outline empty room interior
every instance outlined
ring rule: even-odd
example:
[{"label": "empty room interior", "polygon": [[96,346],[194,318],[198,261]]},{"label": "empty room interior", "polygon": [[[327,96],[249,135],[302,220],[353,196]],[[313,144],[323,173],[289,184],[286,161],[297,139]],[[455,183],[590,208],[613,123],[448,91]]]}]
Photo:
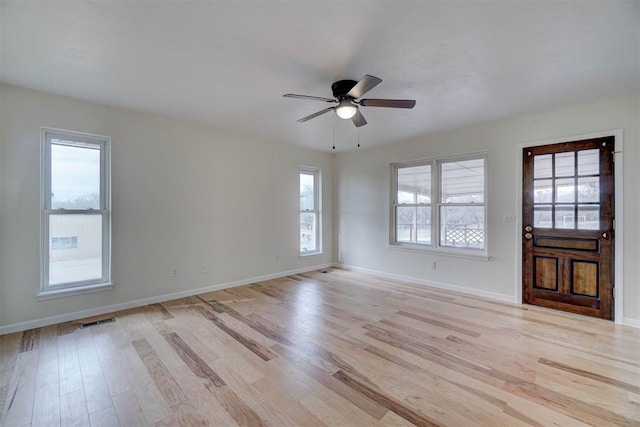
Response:
[{"label": "empty room interior", "polygon": [[634,1],[194,1],[0,1],[0,426],[521,426],[640,426],[640,95],[640,1]]}]

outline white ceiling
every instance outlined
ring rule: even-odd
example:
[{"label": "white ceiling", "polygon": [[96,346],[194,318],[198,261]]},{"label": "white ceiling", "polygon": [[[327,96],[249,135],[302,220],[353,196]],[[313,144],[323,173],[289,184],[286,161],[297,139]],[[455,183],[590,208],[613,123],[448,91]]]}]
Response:
[{"label": "white ceiling", "polygon": [[368,73],[384,80],[364,97],[375,98],[416,98],[417,106],[412,110],[363,107],[363,113],[370,124],[359,129],[362,146],[372,146],[481,122],[614,96],[638,93],[640,81],[640,2],[602,1],[537,2],[533,1],[411,1],[176,1],[154,2],[132,1],[1,1],[1,81],[12,84],[124,108],[169,115],[221,129],[331,151],[334,122],[337,151],[355,149],[357,133],[352,123],[328,114],[303,124],[294,121],[327,106],[320,102],[281,98],[287,92],[331,97],[330,83],[342,79],[359,79]]}]

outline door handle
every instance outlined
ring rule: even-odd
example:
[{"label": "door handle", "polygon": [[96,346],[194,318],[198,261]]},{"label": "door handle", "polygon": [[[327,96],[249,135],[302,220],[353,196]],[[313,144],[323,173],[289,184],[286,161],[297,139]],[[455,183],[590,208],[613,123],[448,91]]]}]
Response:
[{"label": "door handle", "polygon": [[533,235],[532,233],[526,233],[525,232],[524,237],[529,240],[532,239]]},{"label": "door handle", "polygon": [[525,231],[526,232],[530,232],[532,231],[532,227],[529,225],[528,225],[524,227]]}]

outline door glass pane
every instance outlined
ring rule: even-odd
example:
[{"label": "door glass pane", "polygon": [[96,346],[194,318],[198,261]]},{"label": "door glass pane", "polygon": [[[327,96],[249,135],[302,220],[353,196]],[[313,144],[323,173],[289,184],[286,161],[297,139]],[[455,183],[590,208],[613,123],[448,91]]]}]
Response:
[{"label": "door glass pane", "polygon": [[441,203],[484,203],[484,159],[474,159],[470,160],[445,162],[441,163],[441,187],[442,191],[441,198]]},{"label": "door glass pane", "polygon": [[536,205],[534,208],[534,222],[533,226],[537,228],[552,228],[552,209],[551,205]]},{"label": "door glass pane", "polygon": [[578,229],[583,230],[600,230],[600,223],[599,219],[600,215],[600,209],[599,205],[578,205]]},{"label": "door glass pane", "polygon": [[556,199],[556,202],[575,202],[575,197],[574,178],[570,178],[568,179],[556,179],[556,191],[555,195]]},{"label": "door glass pane", "polygon": [[593,150],[584,150],[578,152],[578,175],[599,175],[599,150],[595,149]]},{"label": "door glass pane", "polygon": [[318,251],[316,239],[317,215],[315,212],[302,212],[300,215],[300,249],[301,253]]},{"label": "door glass pane", "polygon": [[50,235],[49,250],[49,285],[55,285],[99,279],[103,277],[102,266],[102,214],[96,214],[79,215],[67,214],[57,215],[52,213],[49,218]]},{"label": "door glass pane", "polygon": [[556,205],[555,210],[555,228],[562,229],[575,229],[574,205]]},{"label": "door glass pane", "polygon": [[419,165],[421,166],[402,167],[397,169],[398,201],[399,204],[431,203],[431,165]]},{"label": "door glass pane", "polygon": [[62,145],[59,140],[53,140],[51,146],[51,209],[100,209],[100,146],[84,146]]},{"label": "door glass pane", "polygon": [[555,154],[555,177],[570,176],[574,176],[575,169],[574,168],[574,152],[570,152],[566,153],[559,153]]},{"label": "door glass pane", "polygon": [[314,203],[315,200],[314,195],[314,174],[300,173],[300,210],[315,210]]},{"label": "door glass pane", "polygon": [[578,202],[600,202],[599,183],[599,177],[585,177],[583,178],[578,178]]},{"label": "door glass pane", "polygon": [[538,179],[539,178],[552,178],[552,157],[551,153],[546,155],[540,155],[534,156],[534,178]]},{"label": "door glass pane", "polygon": [[484,217],[484,207],[480,206],[442,206],[440,212],[441,216],[440,221],[441,230],[440,241],[441,246],[457,247],[476,248],[480,249],[484,248],[485,242]]},{"label": "door glass pane", "polygon": [[535,180],[534,183],[534,203],[548,203],[552,202],[552,180]]}]

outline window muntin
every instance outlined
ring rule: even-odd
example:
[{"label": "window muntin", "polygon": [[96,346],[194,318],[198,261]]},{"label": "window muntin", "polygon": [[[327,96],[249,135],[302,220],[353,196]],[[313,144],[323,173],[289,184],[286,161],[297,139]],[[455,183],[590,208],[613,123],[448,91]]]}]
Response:
[{"label": "window muntin", "polygon": [[419,249],[442,250],[446,252],[476,250],[486,252],[486,155],[475,155],[454,158],[432,159],[391,165],[393,183],[391,244]]},{"label": "window muntin", "polygon": [[320,229],[320,172],[317,168],[301,168],[299,173],[300,195],[300,213],[299,217],[300,235],[300,255],[306,255],[321,253]]},{"label": "window muntin", "polygon": [[43,255],[41,289],[45,292],[110,283],[110,208],[109,185],[109,138],[71,132],[43,129],[43,170],[42,251]]},{"label": "window muntin", "polygon": [[600,228],[599,220],[600,210],[600,183],[599,150],[595,149],[571,151],[551,154],[538,155],[534,157],[534,195],[533,199],[534,207],[534,221],[533,226],[537,228],[558,229],[595,230]]}]

